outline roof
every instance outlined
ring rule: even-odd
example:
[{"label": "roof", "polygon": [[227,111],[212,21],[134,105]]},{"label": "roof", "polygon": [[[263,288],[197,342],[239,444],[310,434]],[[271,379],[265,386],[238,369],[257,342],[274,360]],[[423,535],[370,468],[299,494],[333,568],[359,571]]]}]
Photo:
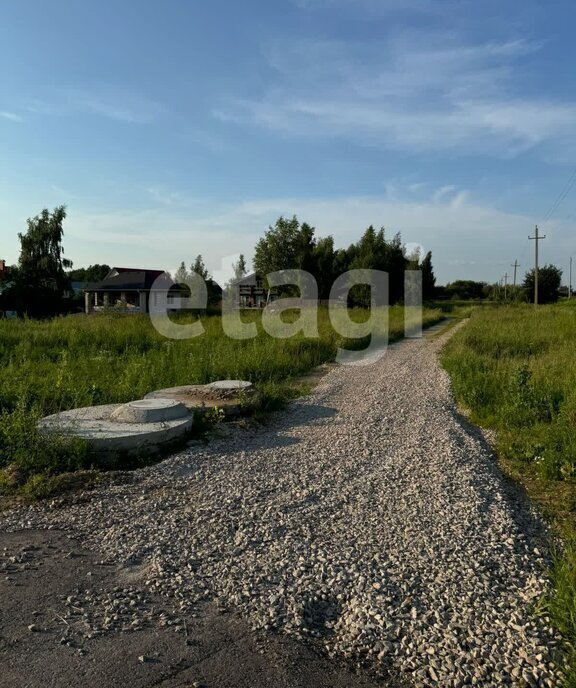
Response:
[{"label": "roof", "polygon": [[86,291],[149,291],[156,280],[164,276],[160,281],[156,288],[161,289],[169,288],[173,283],[169,275],[163,271],[155,270],[129,270],[122,268],[113,268],[105,279],[99,282],[91,283],[86,286]]},{"label": "roof", "polygon": [[110,271],[105,279],[109,277],[115,276],[115,273],[121,274],[126,273],[142,272],[149,273],[155,273],[156,277],[161,275],[165,271],[161,270],[152,270],[140,268],[113,267],[112,267]]},{"label": "roof", "polygon": [[[162,290],[181,291],[182,287],[174,283],[169,273],[159,270],[132,270],[124,268],[112,268],[104,280],[97,282],[87,284],[84,290],[89,292],[126,291],[150,291],[154,283],[159,280],[155,287],[156,290]],[[207,287],[216,293],[221,293],[221,289],[218,284],[209,278],[206,282]]]},{"label": "roof", "polygon": [[232,280],[232,284],[237,285],[256,285],[259,278],[254,272],[240,278]]}]

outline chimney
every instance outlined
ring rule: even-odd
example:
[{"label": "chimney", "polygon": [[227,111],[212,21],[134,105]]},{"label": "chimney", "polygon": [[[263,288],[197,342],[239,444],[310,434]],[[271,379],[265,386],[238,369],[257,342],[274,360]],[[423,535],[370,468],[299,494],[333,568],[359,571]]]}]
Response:
[{"label": "chimney", "polygon": [[0,274],[1,276],[4,272],[5,274],[5,260],[0,260]]}]

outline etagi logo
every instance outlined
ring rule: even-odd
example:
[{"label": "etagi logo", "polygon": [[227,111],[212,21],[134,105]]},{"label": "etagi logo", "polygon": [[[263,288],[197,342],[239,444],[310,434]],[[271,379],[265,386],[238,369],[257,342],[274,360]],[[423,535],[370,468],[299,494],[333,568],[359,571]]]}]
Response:
[{"label": "etagi logo", "polygon": [[[313,275],[303,270],[292,269],[269,273],[265,278],[269,293],[284,287],[295,287],[300,296],[293,298],[277,298],[267,301],[262,310],[262,327],[267,334],[276,339],[286,339],[298,335],[311,339],[319,338],[318,319],[320,305],[327,308],[331,326],[342,339],[350,343],[350,349],[338,348],[336,362],[347,365],[365,365],[376,362],[384,354],[389,344],[389,273],[370,269],[351,270],[341,275],[334,281],[328,301],[319,302],[317,281]],[[208,304],[208,290],[204,279],[198,274],[189,275],[184,282],[189,291],[189,296],[176,295],[174,288],[178,286],[165,272],[152,286],[153,298],[150,305],[150,318],[155,329],[166,338],[177,340],[190,339],[201,336],[205,330],[200,319],[192,323],[176,322],[170,315],[179,310],[205,309]],[[221,319],[224,333],[229,338],[238,340],[253,339],[259,335],[255,322],[245,322],[242,318],[239,286],[233,281],[229,281],[223,290]],[[404,329],[406,337],[417,338],[422,337],[422,273],[418,270],[409,270],[404,273]],[[351,290],[359,286],[369,297],[368,317],[361,322],[355,321],[347,305]],[[293,321],[285,321],[282,314],[299,310],[299,316]],[[370,339],[368,346],[359,350],[355,349],[354,342]]]}]

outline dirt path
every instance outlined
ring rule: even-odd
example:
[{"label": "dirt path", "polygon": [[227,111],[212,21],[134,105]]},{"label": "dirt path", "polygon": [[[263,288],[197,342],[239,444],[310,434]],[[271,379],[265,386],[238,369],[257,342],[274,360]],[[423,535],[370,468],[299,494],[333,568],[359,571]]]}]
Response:
[{"label": "dirt path", "polygon": [[[71,572],[68,586],[80,586],[55,608],[60,617],[48,631],[28,631],[31,609],[18,602],[12,610],[21,623],[17,632],[11,615],[2,620],[20,641],[9,646],[8,667],[34,666],[42,677],[49,666],[64,671],[53,685],[192,685],[195,680],[207,685],[348,686],[378,684],[365,673],[358,679],[344,670],[341,662],[360,663],[383,677],[384,685],[457,686],[556,685],[552,657],[560,639],[532,614],[532,605],[546,588],[543,524],[523,499],[509,490],[481,433],[467,423],[455,409],[447,376],[438,364],[437,353],[447,335],[395,344],[382,359],[368,366],[332,369],[313,392],[257,431],[228,428],[224,437],[205,446],[198,444],[154,467],[135,473],[133,483],[99,489],[84,499],[3,515],[8,529],[54,527],[63,529],[99,554],[85,557],[92,576]],[[60,629],[68,623],[77,648],[58,645]],[[176,670],[175,684],[160,682]],[[311,648],[322,649],[325,658],[319,658]]]}]

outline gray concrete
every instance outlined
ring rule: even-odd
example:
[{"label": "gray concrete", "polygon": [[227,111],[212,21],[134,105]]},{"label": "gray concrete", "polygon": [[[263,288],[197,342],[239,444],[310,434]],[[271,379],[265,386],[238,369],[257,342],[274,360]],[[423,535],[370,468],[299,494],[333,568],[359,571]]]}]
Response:
[{"label": "gray concrete", "polygon": [[121,406],[112,413],[110,418],[113,422],[120,423],[140,424],[157,423],[161,423],[184,418],[189,417],[189,412],[185,406],[177,401],[172,399],[160,398],[154,399],[147,399],[129,402]]},{"label": "gray concrete", "polygon": [[88,407],[66,411],[46,417],[38,422],[38,429],[45,434],[57,434],[84,439],[89,443],[91,450],[99,454],[115,454],[121,452],[140,454],[157,452],[187,435],[193,426],[193,415],[181,404],[173,400],[159,399],[134,402],[125,405],[117,404]]},{"label": "gray concrete", "polygon": [[[0,688],[191,688],[198,685],[210,688],[400,688],[401,684],[358,675],[345,665],[320,656],[320,646],[303,644],[279,635],[253,634],[247,624],[235,615],[219,613],[214,603],[200,605],[195,614],[182,614],[170,600],[151,595],[142,586],[134,567],[122,567],[104,560],[61,532],[28,530],[15,533],[0,533],[0,653],[2,657]],[[83,616],[95,611],[84,604],[82,612],[67,603],[81,592],[100,600],[115,595],[114,589],[128,589],[146,595],[146,606],[154,612],[142,628],[87,638],[83,633]],[[184,619],[186,631],[176,632],[173,625],[162,625],[162,614]]]},{"label": "gray concrete", "polygon": [[252,383],[246,381],[232,380],[225,380],[203,385],[187,385],[157,390],[146,395],[145,399],[155,399],[164,398],[176,400],[192,411],[200,412],[215,408],[222,410],[228,419],[238,416],[242,410],[242,406],[246,399],[254,399],[256,393]]},{"label": "gray concrete", "polygon": [[252,382],[237,380],[222,380],[210,383],[206,385],[207,388],[219,393],[228,393],[237,394],[243,392],[248,392],[253,390]]}]

